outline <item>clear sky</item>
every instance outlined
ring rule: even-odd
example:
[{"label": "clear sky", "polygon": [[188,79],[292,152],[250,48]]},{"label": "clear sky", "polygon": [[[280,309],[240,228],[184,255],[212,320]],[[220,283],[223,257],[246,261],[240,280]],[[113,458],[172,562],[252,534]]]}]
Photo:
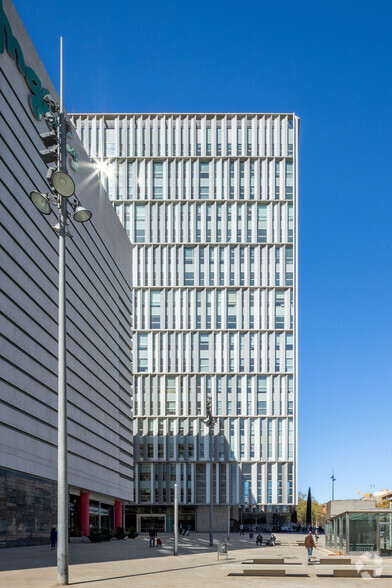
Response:
[{"label": "clear sky", "polygon": [[361,493],[392,487],[392,312],[391,221],[392,48],[391,39],[392,2],[385,0],[307,0],[271,2],[262,0],[181,2],[84,0],[77,2],[66,0],[34,4],[29,0],[14,0],[15,6],[53,82],[58,89],[59,35],[64,36],[64,63],[65,105],[69,112],[294,112],[301,117],[300,145],[299,252],[299,490],[306,492],[309,486],[319,502],[331,499],[331,470],[335,467],[335,498],[355,498]]}]

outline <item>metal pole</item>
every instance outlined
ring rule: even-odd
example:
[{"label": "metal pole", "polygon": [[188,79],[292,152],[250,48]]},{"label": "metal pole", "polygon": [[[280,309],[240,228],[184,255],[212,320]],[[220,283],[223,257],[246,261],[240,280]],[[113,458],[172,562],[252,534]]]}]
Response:
[{"label": "metal pole", "polygon": [[230,504],[228,504],[227,509],[227,541],[230,541],[230,508]]},{"label": "metal pole", "polygon": [[334,483],[336,480],[336,479],[334,475],[334,469],[333,469],[331,478],[332,482],[332,502],[334,499]]},{"label": "metal pole", "polygon": [[174,485],[174,555],[178,555],[178,486],[176,482]]},{"label": "metal pole", "polygon": [[211,423],[209,428],[210,444],[210,504],[209,515],[210,537],[210,546],[213,546],[213,473],[214,475],[213,468],[213,424]]},{"label": "metal pole", "polygon": [[[67,461],[67,409],[66,386],[66,255],[65,234],[66,212],[66,199],[60,196],[61,203],[59,213],[59,289],[58,328],[58,506],[58,539],[57,562],[57,580],[59,585],[68,585],[69,581],[68,570],[69,561],[68,552],[68,517],[69,513],[68,502]],[[60,163],[61,169],[65,171],[65,159],[66,155],[65,143],[63,103],[63,49],[62,38],[60,38],[60,152],[61,156]]]}]

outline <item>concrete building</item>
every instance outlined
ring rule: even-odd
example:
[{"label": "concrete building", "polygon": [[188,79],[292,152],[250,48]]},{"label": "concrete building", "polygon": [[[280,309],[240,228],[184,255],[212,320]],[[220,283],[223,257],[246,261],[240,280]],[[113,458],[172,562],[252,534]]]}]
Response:
[{"label": "concrete building", "polygon": [[[293,114],[75,114],[71,117],[87,153],[101,170],[103,182],[132,244],[135,321],[135,497],[134,520],[141,531],[153,523],[158,528],[172,529],[172,509],[175,481],[179,486],[180,520],[196,530],[207,530],[211,466],[213,470],[214,529],[225,530],[230,506],[232,523],[260,520],[270,525],[297,503],[297,181],[299,118]],[[206,399],[210,394],[216,421],[212,448],[205,423]]]},{"label": "concrete building", "polygon": [[[42,97],[48,90],[57,101],[56,93],[11,1],[5,0],[0,3],[0,149],[1,247],[0,450],[0,547],[49,541],[50,526],[56,525],[57,423],[58,236],[51,228],[57,222],[57,216],[42,216],[31,202],[29,195],[33,188],[46,193],[52,189],[46,179],[47,167],[38,152],[45,148],[40,134],[49,131],[44,115],[46,106]],[[91,222],[83,224],[70,221],[69,229],[74,239],[67,239],[67,343],[68,439],[69,523],[71,535],[88,534],[90,526],[113,528],[122,524],[124,502],[133,500],[132,345],[131,247],[127,237],[76,134],[68,138],[68,171],[76,185],[75,194],[93,214]]]}]

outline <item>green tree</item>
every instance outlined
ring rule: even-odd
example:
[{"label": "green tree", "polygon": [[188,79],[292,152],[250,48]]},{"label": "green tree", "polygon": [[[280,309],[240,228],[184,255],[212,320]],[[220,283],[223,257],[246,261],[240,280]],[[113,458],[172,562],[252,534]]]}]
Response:
[{"label": "green tree", "polygon": [[[303,525],[306,525],[306,515],[307,501],[307,497],[305,493],[299,492],[298,499],[298,505],[296,509],[298,522]],[[318,524],[323,522],[325,515],[323,511],[323,505],[318,503],[318,501],[312,496],[311,508],[312,514],[312,524],[315,525],[317,521]]]}]

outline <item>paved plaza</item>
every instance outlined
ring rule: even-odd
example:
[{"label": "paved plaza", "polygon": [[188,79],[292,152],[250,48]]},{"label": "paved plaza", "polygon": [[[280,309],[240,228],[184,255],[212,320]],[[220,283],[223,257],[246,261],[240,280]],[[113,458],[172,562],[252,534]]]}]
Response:
[{"label": "paved plaza", "polygon": [[[163,547],[150,548],[148,537],[142,534],[135,540],[112,541],[108,543],[93,544],[87,543],[70,543],[70,585],[77,587],[90,588],[169,587],[229,586],[233,588],[261,585],[268,587],[290,587],[294,588],[313,585],[339,588],[344,585],[349,588],[372,583],[378,586],[392,587],[392,578],[358,579],[317,577],[317,565],[305,566],[308,576],[278,577],[246,577],[229,574],[229,566],[233,565],[233,570],[237,569],[243,561],[262,556],[281,556],[290,561],[306,564],[306,549],[297,545],[297,539],[304,539],[304,534],[276,534],[282,544],[274,547],[257,547],[247,534],[241,536],[232,534],[230,538],[228,559],[217,560],[217,547],[210,548],[208,534],[191,533],[189,537],[179,537],[179,556],[173,556],[173,535],[162,535]],[[0,550],[0,586],[6,588],[49,588],[57,585],[56,552],[52,552],[49,545],[15,548]],[[319,548],[313,552],[316,560],[318,556],[327,557],[329,552],[324,546],[324,537],[320,537]],[[215,543],[226,540],[226,534],[214,534]],[[384,565],[392,565],[392,559],[387,558]]]}]

